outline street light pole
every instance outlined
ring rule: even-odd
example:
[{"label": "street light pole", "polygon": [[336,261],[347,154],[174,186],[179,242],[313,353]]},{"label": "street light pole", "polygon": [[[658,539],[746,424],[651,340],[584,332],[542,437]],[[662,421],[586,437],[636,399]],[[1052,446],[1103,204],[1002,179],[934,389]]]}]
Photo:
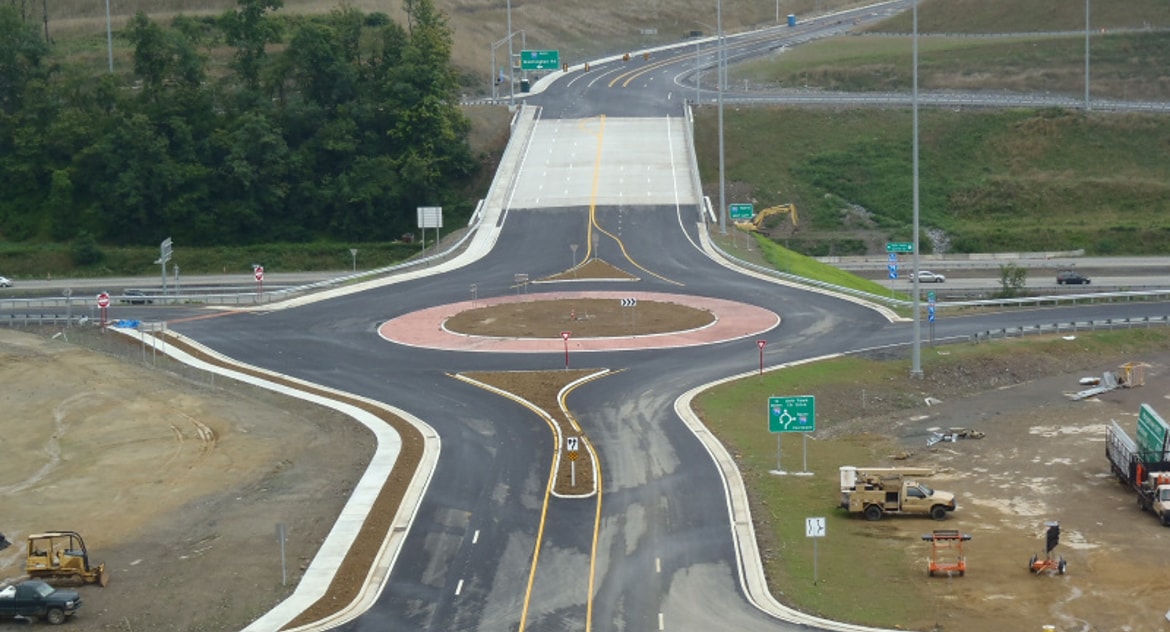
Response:
[{"label": "street light pole", "polygon": [[511,1],[507,0],[506,7],[507,14],[508,58],[507,62],[509,70],[509,105],[514,105],[514,82],[513,53],[512,37],[513,35],[511,15]]},{"label": "street light pole", "polygon": [[1085,5],[1085,69],[1084,94],[1085,108],[1086,112],[1090,110],[1090,0],[1086,0]]},{"label": "street light pole", "polygon": [[105,5],[107,24],[107,34],[108,56],[109,72],[113,73],[112,39],[112,31],[109,0],[106,0]]},{"label": "street light pole", "polygon": [[727,235],[726,220],[727,206],[725,196],[725,162],[724,139],[724,107],[723,102],[724,80],[723,72],[724,56],[724,44],[721,13],[721,0],[717,0],[717,94],[719,163],[719,193],[720,211],[719,215],[721,235]]},{"label": "street light pole", "polygon": [[912,81],[913,139],[913,272],[912,286],[913,290],[913,347],[911,377],[922,377],[921,356],[920,282],[918,277],[919,263],[919,212],[920,208],[919,187],[919,119],[918,96],[918,0],[914,0],[913,9],[913,77]]}]

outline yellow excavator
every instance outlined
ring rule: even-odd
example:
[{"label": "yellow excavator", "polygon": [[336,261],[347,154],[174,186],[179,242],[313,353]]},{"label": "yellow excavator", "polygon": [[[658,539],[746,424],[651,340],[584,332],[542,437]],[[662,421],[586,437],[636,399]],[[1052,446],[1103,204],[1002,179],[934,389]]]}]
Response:
[{"label": "yellow excavator", "polygon": [[798,227],[798,215],[796,206],[790,203],[786,203],[766,208],[757,213],[751,220],[741,221],[735,223],[738,228],[747,231],[760,231],[762,228],[766,219],[774,215],[784,214],[788,215],[794,229]]},{"label": "yellow excavator", "polygon": [[26,565],[26,572],[32,579],[40,579],[52,584],[54,580],[97,584],[104,587],[108,584],[109,577],[104,564],[91,565],[86,547],[80,535],[72,531],[51,531],[29,535]]}]

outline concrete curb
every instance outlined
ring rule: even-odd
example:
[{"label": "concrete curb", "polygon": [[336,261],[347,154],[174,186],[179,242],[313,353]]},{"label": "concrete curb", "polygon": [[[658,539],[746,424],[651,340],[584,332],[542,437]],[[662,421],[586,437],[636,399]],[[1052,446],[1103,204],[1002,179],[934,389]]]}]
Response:
[{"label": "concrete curb", "polygon": [[[384,487],[401,451],[401,436],[380,418],[351,404],[296,389],[249,374],[225,368],[196,358],[156,336],[136,330],[113,329],[176,360],[195,368],[334,409],[353,418],[373,432],[377,441],[375,453],[325,540],[291,595],[277,606],[244,628],[244,632],[274,632],[281,629],[324,596],[365,522],[374,503]],[[331,629],[360,615],[380,594],[404,542],[408,528],[415,516],[437,465],[441,444],[438,434],[425,422],[404,411],[373,400],[314,384],[235,361],[177,333],[170,332],[173,336],[226,364],[291,381],[377,406],[413,425],[424,437],[423,456],[396,514],[393,527],[387,536],[356,600],[332,616],[294,629],[299,632]]]}]

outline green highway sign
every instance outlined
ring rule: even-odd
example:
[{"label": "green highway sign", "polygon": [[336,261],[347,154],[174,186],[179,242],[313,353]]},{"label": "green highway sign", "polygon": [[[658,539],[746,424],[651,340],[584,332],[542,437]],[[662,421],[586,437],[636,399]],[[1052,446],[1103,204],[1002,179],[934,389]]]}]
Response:
[{"label": "green highway sign", "polygon": [[744,220],[751,219],[754,213],[754,209],[753,204],[731,204],[729,207],[729,215],[732,220]]},{"label": "green highway sign", "polygon": [[810,432],[815,431],[815,396],[805,396],[778,397],[774,396],[768,398],[768,409],[769,431],[773,433],[792,432]]},{"label": "green highway sign", "polygon": [[914,246],[912,242],[886,242],[886,253],[914,253]]},{"label": "green highway sign", "polygon": [[546,70],[560,70],[559,51],[555,50],[525,50],[521,52],[521,70],[527,71]]}]

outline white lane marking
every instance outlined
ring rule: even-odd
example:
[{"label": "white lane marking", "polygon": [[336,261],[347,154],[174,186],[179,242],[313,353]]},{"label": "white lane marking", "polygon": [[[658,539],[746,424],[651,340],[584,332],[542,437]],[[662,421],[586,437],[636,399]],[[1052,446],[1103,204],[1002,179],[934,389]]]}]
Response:
[{"label": "white lane marking", "polygon": [[472,544],[477,544],[480,533],[480,530],[476,530],[474,533],[473,537]]},{"label": "white lane marking", "polygon": [[464,579],[460,579],[458,583],[456,588],[455,593],[456,596],[460,595],[464,583]]},{"label": "white lane marking", "polygon": [[658,629],[660,630],[664,630],[664,617],[663,613],[660,612],[658,615],[658,623],[659,621]]},{"label": "white lane marking", "polygon": [[656,558],[656,573],[661,573],[661,560],[660,558]]}]

